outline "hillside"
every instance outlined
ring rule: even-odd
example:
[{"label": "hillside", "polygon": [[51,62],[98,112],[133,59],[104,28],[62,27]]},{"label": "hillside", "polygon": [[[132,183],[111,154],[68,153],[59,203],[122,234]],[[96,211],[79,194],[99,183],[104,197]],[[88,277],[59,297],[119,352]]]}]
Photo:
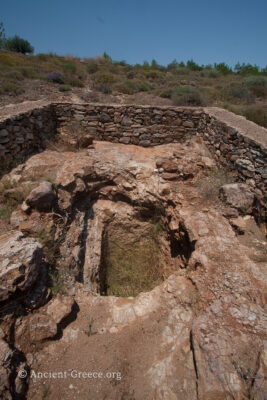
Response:
[{"label": "hillside", "polygon": [[167,67],[160,66],[154,59],[151,64],[145,62],[141,65],[130,65],[123,61],[118,62],[113,60],[107,55],[93,58],[81,59],[70,56],[62,57],[55,54],[39,54],[34,56],[5,51],[0,51],[0,105],[40,99],[57,100],[68,100],[72,99],[79,102],[120,103],[145,105],[212,106],[224,108],[243,116],[267,128],[267,82],[266,69],[262,70],[255,66],[247,65],[237,65],[234,71],[224,63],[201,66],[189,60],[186,64],[173,61]]}]

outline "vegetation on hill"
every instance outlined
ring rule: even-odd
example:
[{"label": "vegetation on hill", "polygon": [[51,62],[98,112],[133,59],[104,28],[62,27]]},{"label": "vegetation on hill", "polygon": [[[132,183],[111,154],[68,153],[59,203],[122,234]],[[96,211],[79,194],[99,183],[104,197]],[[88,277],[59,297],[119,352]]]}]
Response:
[{"label": "vegetation on hill", "polygon": [[43,83],[48,82],[66,96],[73,91],[80,90],[88,93],[89,88],[95,95],[100,94],[105,100],[105,95],[122,95],[131,102],[139,102],[143,92],[143,104],[149,103],[151,96],[161,102],[163,98],[170,104],[181,106],[213,106],[222,107],[245,116],[249,119],[267,128],[267,67],[262,69],[255,65],[238,63],[233,69],[223,62],[212,65],[199,65],[192,60],[185,62],[173,61],[166,66],[160,66],[155,59],[150,63],[131,65],[124,61],[114,61],[105,53],[100,57],[82,59],[70,56],[63,57],[52,53],[48,54],[26,55],[12,51],[0,50],[0,95],[17,96],[27,92],[30,79],[39,80]]}]

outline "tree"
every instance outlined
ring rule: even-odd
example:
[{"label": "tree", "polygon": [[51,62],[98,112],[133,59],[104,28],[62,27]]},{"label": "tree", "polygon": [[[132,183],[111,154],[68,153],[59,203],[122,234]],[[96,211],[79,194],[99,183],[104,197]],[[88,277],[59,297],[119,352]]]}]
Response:
[{"label": "tree", "polygon": [[7,50],[18,52],[24,54],[28,53],[30,54],[34,52],[34,49],[32,45],[26,40],[21,38],[17,35],[14,36],[5,40],[4,47]]},{"label": "tree", "polygon": [[4,47],[5,37],[5,31],[4,27],[3,22],[0,22],[0,49]]}]

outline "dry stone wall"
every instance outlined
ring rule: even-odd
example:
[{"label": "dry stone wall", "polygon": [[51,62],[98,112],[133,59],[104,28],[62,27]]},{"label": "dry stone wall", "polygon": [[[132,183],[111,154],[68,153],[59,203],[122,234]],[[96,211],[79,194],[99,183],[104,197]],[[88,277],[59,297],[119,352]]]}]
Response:
[{"label": "dry stone wall", "polygon": [[253,187],[257,186],[259,189],[259,193],[261,196],[266,188],[267,178],[267,150],[265,146],[250,138],[244,135],[234,128],[206,113],[204,119],[205,117],[204,129],[201,133],[207,146],[214,155],[215,158],[222,164],[238,171],[239,180],[246,181]]},{"label": "dry stone wall", "polygon": [[204,110],[194,108],[156,107],[143,106],[97,105],[83,105],[59,104],[55,106],[59,122],[58,131],[62,138],[68,139],[69,137],[73,139],[81,132],[91,136],[95,139],[127,144],[133,144],[147,147],[165,143],[184,141],[195,134],[197,128],[201,122],[204,115]]},{"label": "dry stone wall", "polygon": [[42,151],[45,147],[46,143],[56,132],[56,116],[54,110],[54,106],[50,104],[45,106],[12,116],[0,120],[0,167],[3,169],[15,166],[19,163],[23,162],[31,155]]},{"label": "dry stone wall", "polygon": [[[195,135],[201,136],[218,162],[237,171],[240,181],[245,182],[253,189],[261,209],[260,214],[266,209],[266,197],[267,169],[266,156],[267,130],[224,110],[220,111],[224,117],[219,116],[210,108],[187,108],[126,105],[113,105],[56,103],[45,105],[11,117],[0,120],[0,164],[11,163],[12,167],[23,161],[32,154],[42,151],[45,147],[47,140],[52,138],[55,134],[62,140],[74,144],[78,142],[80,137],[148,147],[166,143],[183,142]],[[241,122],[242,129],[237,128],[238,122]],[[232,125],[233,117],[237,124]]]}]

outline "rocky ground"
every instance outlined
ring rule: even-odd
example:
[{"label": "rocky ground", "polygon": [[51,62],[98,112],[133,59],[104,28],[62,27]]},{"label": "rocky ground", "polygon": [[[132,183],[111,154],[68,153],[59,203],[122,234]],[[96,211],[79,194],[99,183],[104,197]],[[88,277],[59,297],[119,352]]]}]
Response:
[{"label": "rocky ground", "polygon": [[[267,363],[265,299],[266,295],[266,245],[263,231],[253,218],[253,195],[246,185],[235,182],[235,178],[218,169],[201,140],[195,138],[183,144],[170,144],[149,148],[95,141],[88,149],[75,152],[47,151],[32,157],[2,179],[2,198],[14,199],[22,188],[25,195],[12,214],[0,237],[0,291],[1,309],[0,352],[2,364],[0,373],[2,399],[50,399],[193,400],[246,399],[264,400],[267,395],[266,377]],[[116,237],[123,243],[147,243],[150,225],[155,226],[155,216],[160,223],[159,247],[157,276],[148,291],[142,290],[136,297],[106,296],[107,274],[105,256],[106,241]]]}]

